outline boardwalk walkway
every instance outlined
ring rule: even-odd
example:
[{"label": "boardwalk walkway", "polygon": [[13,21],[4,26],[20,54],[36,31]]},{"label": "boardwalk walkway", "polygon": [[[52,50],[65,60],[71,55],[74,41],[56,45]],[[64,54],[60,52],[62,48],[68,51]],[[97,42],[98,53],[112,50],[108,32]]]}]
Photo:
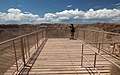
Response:
[{"label": "boardwalk walkway", "polygon": [[[29,75],[92,75],[88,72],[88,68],[83,68],[80,66],[81,56],[81,46],[83,42],[79,40],[75,40],[63,39],[48,39],[48,40],[45,45],[42,51],[37,58],[37,59],[34,64],[29,73]],[[98,69],[106,74],[103,75],[109,75],[106,73],[110,73],[109,72],[108,68],[104,67]],[[88,53],[93,53],[89,51]],[[92,57],[91,55],[90,59]],[[91,62],[93,62],[92,60]],[[98,75],[97,73],[96,75]],[[104,63],[105,65],[105,62]],[[102,66],[102,63],[101,64]]]},{"label": "boardwalk walkway", "polygon": [[[0,43],[1,49],[1,55],[0,64],[2,65],[0,71],[0,75],[110,75],[110,66],[111,64],[117,67],[120,67],[120,66],[115,63],[115,62],[119,60],[118,55],[119,52],[120,54],[119,47],[119,38],[119,34],[117,34],[106,32],[86,30],[82,29],[78,29],[76,34],[77,40],[69,40],[69,38],[65,38],[69,36],[70,35],[66,35],[66,32],[69,30],[64,31],[63,29],[56,29],[52,28],[47,30],[45,29],[37,31],[14,38]],[[106,40],[110,40],[106,37],[109,35],[114,35],[111,37],[115,36],[112,40],[112,42]],[[80,40],[84,40],[84,42],[82,41]],[[111,51],[112,53],[108,52]],[[7,61],[10,60],[12,61]]]},{"label": "boardwalk walkway", "polygon": [[77,75],[77,72],[80,67],[80,60],[81,46],[80,46],[82,42],[80,41],[73,40],[63,39],[48,39],[47,44],[46,42],[45,46],[42,51],[38,57],[36,62],[34,64],[29,74],[29,75],[33,75],[35,74],[37,75],[42,74],[40,75],[44,74],[47,75],[47,74],[51,75],[56,74],[54,75],[64,74],[68,74],[68,75],[70,74]]}]

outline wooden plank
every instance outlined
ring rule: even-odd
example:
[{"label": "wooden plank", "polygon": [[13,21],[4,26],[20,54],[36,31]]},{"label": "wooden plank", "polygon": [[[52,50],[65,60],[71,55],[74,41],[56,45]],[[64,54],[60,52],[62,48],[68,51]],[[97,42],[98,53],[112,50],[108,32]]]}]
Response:
[{"label": "wooden plank", "polygon": [[[40,75],[38,74],[43,75],[89,75],[88,71],[84,68],[83,69],[80,65],[81,54],[80,56],[81,52],[81,46],[83,42],[79,40],[75,40],[63,39],[59,39],[55,38],[57,39],[48,39],[48,40],[41,53],[38,57],[31,70],[29,73],[29,75],[35,75],[33,74]],[[93,52],[88,49],[86,47],[84,53],[88,53],[91,55],[86,55],[91,59],[91,63],[95,60],[92,60],[94,56],[94,54],[90,52]],[[109,68],[107,67],[101,67],[99,66],[101,68],[98,68],[99,71],[104,74],[108,74],[109,70]],[[102,58],[98,57],[96,58],[99,58],[99,62],[98,60],[97,65],[99,65],[100,62],[101,64],[101,59],[103,63],[105,61]],[[106,64],[107,65],[110,63],[105,62],[102,66]],[[94,69],[92,68],[90,69],[94,70],[92,71],[96,73]],[[86,63],[88,64],[87,61]]]}]

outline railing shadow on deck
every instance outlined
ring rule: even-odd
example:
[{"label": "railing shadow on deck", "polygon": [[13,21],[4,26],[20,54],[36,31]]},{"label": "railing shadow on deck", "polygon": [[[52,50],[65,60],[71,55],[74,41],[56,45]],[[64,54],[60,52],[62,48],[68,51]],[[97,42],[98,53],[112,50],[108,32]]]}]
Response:
[{"label": "railing shadow on deck", "polygon": [[[34,58],[34,53],[36,53],[40,45],[40,47],[42,47],[41,45],[47,37],[48,38],[69,38],[69,29],[67,28],[49,28],[45,29],[33,32],[16,38],[5,41],[0,43],[0,75],[6,74],[6,75],[10,73],[13,74],[17,74],[23,70],[26,70],[22,68],[25,67],[28,62],[28,60],[30,60],[33,55]],[[78,39],[82,40],[87,43],[94,43],[94,45],[95,47],[99,47],[99,44],[95,44],[96,43],[101,43],[100,45],[100,46],[103,50],[108,52],[110,54],[116,57],[116,56],[119,57],[120,53],[120,43],[115,43],[120,41],[120,34],[116,33],[107,32],[101,31],[97,31],[85,29],[77,28],[75,33],[75,37]],[[112,45],[112,50],[111,48],[112,53],[109,52],[109,47],[111,47]],[[102,43],[107,43],[105,42],[109,43],[107,45]]]},{"label": "railing shadow on deck", "polygon": [[34,53],[33,53],[31,57],[26,64],[24,68],[20,71],[18,75],[28,75],[28,74],[32,67],[38,56],[41,52],[47,40],[46,38]]},{"label": "railing shadow on deck", "polygon": [[[102,72],[99,72],[98,69],[100,68],[104,68],[108,66],[108,68],[104,70],[109,70],[105,72],[102,73],[106,73],[110,74],[112,70],[110,70],[111,66],[114,66],[117,71],[117,69],[120,70],[120,65],[117,63],[116,62],[120,61],[120,58],[119,57],[117,58],[111,55],[110,55],[100,48],[100,44],[104,44],[102,43],[83,43],[82,45],[81,60],[81,67],[85,67],[94,69],[96,72],[94,72],[90,71],[94,74],[94,73],[98,73],[98,75],[101,75]],[[99,44],[99,48],[97,48],[93,45],[89,45],[91,44]],[[86,48],[89,52],[90,50],[92,54],[88,53],[85,52]],[[84,62],[86,61],[89,63],[89,67],[88,65],[86,66]],[[100,59],[102,61],[103,62],[99,63]],[[92,57],[94,59],[89,59]],[[106,44],[110,44],[108,43],[103,43]],[[88,54],[89,56],[90,57],[87,56]],[[120,75],[120,72],[119,73]]]}]

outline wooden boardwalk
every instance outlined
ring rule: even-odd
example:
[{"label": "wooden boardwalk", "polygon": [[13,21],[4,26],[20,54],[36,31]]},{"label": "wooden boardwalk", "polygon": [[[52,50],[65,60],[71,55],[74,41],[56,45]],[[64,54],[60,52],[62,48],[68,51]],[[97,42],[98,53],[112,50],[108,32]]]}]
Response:
[{"label": "wooden boardwalk", "polygon": [[[75,40],[63,39],[59,39],[55,38],[53,39],[48,39],[44,47],[41,52],[38,56],[34,64],[29,72],[29,75],[94,75],[89,73],[88,69],[90,69],[94,71],[92,72],[96,71],[92,69],[94,68],[82,68],[81,65],[81,50],[82,44],[83,42],[79,40]],[[97,61],[97,65],[101,65],[98,69],[99,69],[99,71],[105,75],[109,75],[109,67],[105,67],[103,66],[104,65],[107,64],[107,66],[108,66],[109,63],[107,62],[105,62],[104,61],[102,58],[98,60],[102,60],[98,62]],[[91,57],[94,57],[89,55],[88,57],[91,61],[90,62],[92,63],[94,58]],[[88,52],[86,48],[86,52],[90,54],[91,54],[93,53],[89,51]],[[85,60],[84,63],[88,64]],[[103,63],[104,62],[104,64],[102,65],[102,61]],[[95,74],[96,75],[97,75],[99,74]]]}]

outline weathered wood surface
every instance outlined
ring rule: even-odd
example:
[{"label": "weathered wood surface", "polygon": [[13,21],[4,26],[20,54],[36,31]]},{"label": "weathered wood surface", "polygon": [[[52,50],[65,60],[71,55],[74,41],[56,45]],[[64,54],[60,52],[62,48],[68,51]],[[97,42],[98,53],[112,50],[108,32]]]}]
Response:
[{"label": "weathered wood surface", "polygon": [[[89,75],[89,74],[87,70],[88,68],[82,68],[80,64],[81,64],[81,47],[83,46],[81,46],[83,42],[79,40],[60,39],[56,39],[58,38],[54,39],[48,39],[48,40],[44,47],[42,51],[39,55],[37,59],[34,64],[29,73],[29,75]],[[104,59],[98,56],[97,58],[97,62],[98,60],[96,67],[97,65],[98,70],[103,74],[101,75],[109,75],[109,64],[111,64],[107,62],[106,63]],[[86,55],[86,57],[91,61],[89,62],[93,64],[94,58],[94,53],[86,48],[85,49],[84,53],[88,53],[91,55]],[[84,59],[84,63],[83,61],[85,67],[88,67],[89,65]],[[93,72],[97,72],[92,68],[90,68]],[[97,73],[94,75],[98,75]]]}]

